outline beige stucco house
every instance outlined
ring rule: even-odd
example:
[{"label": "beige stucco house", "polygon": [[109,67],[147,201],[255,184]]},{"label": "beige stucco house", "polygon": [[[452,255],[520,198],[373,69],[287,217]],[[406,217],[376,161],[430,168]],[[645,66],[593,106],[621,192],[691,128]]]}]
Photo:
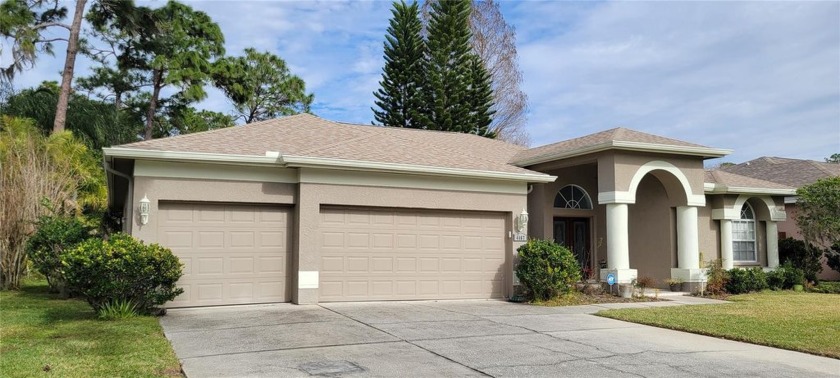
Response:
[{"label": "beige stucco house", "polygon": [[277,302],[311,303],[333,301],[492,298],[511,297],[517,282],[513,273],[516,249],[529,237],[553,239],[572,248],[585,270],[602,279],[611,271],[621,283],[646,275],[661,281],[676,276],[694,285],[703,280],[703,260],[723,259],[725,266],[778,266],[777,223],[785,219],[784,198],[795,192],[787,186],[720,171],[706,172],[703,160],[723,156],[731,152],[620,128],[531,149],[473,135],[336,123],[305,114],[237,127],[130,144],[104,149],[111,210],[122,215],[124,230],[141,239],[169,247],[186,265],[179,285],[186,290],[170,307]]}]

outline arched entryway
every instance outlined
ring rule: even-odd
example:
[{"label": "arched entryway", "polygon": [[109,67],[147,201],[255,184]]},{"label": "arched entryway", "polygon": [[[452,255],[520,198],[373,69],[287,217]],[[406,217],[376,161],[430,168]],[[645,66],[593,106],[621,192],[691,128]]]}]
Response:
[{"label": "arched entryway", "polygon": [[627,192],[616,191],[610,194],[611,198],[606,198],[607,212],[608,270],[619,276],[619,282],[625,282],[643,276],[649,276],[661,282],[668,278],[677,277],[689,282],[702,280],[699,259],[698,206],[705,206],[705,197],[702,192],[702,180],[694,184],[682,170],[670,163],[662,161],[650,161],[638,167],[632,177]]}]

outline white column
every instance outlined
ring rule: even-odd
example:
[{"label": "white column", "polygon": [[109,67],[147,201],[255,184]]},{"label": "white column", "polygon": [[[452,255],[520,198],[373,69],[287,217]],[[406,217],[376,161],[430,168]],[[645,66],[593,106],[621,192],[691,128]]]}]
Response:
[{"label": "white column", "polygon": [[779,266],[778,241],[778,236],[777,223],[773,221],[766,221],[767,259],[767,267],[771,268],[775,268]]},{"label": "white column", "polygon": [[606,204],[607,236],[608,269],[629,269],[629,248],[628,225],[628,205],[619,203]]},{"label": "white column", "polygon": [[734,261],[732,239],[732,221],[728,219],[720,219],[720,247],[721,251],[722,267],[728,270],[734,268]]},{"label": "white column", "polygon": [[697,208],[692,206],[681,206],[677,208],[677,225],[678,257],[678,267],[682,269],[699,269],[699,245]]}]

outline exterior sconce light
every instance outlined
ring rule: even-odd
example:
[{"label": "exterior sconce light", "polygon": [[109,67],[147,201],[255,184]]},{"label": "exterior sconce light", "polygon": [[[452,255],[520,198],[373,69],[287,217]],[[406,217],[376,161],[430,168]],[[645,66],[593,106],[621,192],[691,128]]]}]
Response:
[{"label": "exterior sconce light", "polygon": [[140,221],[141,225],[145,225],[148,223],[150,210],[150,201],[145,194],[143,198],[139,201],[139,205]]},{"label": "exterior sconce light", "polygon": [[521,212],[517,218],[517,231],[522,234],[526,234],[527,233],[529,217],[527,212],[524,208],[522,212]]}]

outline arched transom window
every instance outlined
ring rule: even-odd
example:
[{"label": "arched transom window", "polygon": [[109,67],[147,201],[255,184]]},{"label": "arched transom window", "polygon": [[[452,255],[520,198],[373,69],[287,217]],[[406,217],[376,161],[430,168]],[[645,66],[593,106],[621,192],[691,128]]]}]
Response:
[{"label": "arched transom window", "polygon": [[560,189],[555,198],[554,205],[555,208],[579,209],[592,210],[592,202],[589,196],[584,189],[576,185],[567,185]]},{"label": "arched transom window", "polygon": [[757,261],[756,244],[756,228],[755,215],[752,207],[746,202],[741,209],[740,219],[733,221],[732,235],[733,245],[733,260],[743,262],[753,262]]}]

